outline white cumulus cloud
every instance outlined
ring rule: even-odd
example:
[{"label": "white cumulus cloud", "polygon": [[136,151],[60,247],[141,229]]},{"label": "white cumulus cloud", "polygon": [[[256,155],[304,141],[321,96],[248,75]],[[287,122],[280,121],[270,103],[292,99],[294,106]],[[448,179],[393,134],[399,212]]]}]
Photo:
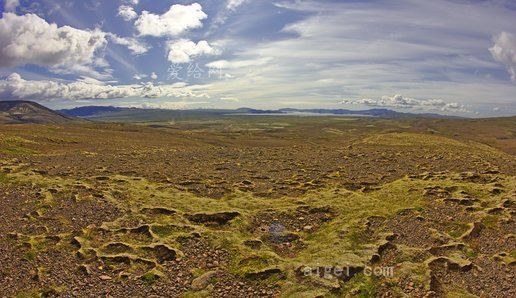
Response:
[{"label": "white cumulus cloud", "polygon": [[152,78],[150,79],[157,80],[158,79],[158,75],[154,72],[152,72],[150,76]]},{"label": "white cumulus cloud", "polygon": [[238,7],[248,1],[246,0],[227,0],[226,4],[226,8],[229,10],[234,10]]},{"label": "white cumulus cloud", "polygon": [[440,99],[417,99],[401,96],[403,95],[395,95],[393,96],[383,96],[379,99],[370,99],[366,98],[362,99],[345,99],[340,103],[345,104],[357,104],[375,107],[397,108],[423,110],[434,110],[446,112],[466,112],[464,105],[454,102],[448,103]]},{"label": "white cumulus cloud", "polygon": [[4,9],[6,11],[10,12],[14,12],[19,5],[20,5],[19,0],[5,0]]},{"label": "white cumulus cloud", "polygon": [[168,85],[164,85],[156,86],[150,82],[138,85],[117,85],[115,86],[99,82],[93,79],[86,78],[75,82],[67,83],[63,83],[47,80],[25,80],[18,73],[13,73],[3,80],[0,80],[0,98],[11,99],[32,99],[43,100],[66,99],[74,100],[91,99],[110,99],[132,97],[141,97],[150,98],[165,97],[188,98],[208,98],[209,96],[197,90],[192,86],[188,86],[181,82]]},{"label": "white cumulus cloud", "polygon": [[173,63],[189,63],[192,57],[203,55],[217,55],[221,52],[211,46],[207,41],[203,40],[196,43],[190,40],[184,39],[180,39],[173,41],[169,42],[168,47],[169,52],[168,56],[168,60]]},{"label": "white cumulus cloud", "polygon": [[139,0],[123,0],[123,4],[124,3],[131,5],[137,5],[139,4]]},{"label": "white cumulus cloud", "polygon": [[201,4],[196,3],[189,5],[184,5],[178,4],[172,5],[168,11],[161,15],[154,14],[147,11],[143,11],[136,21],[135,26],[140,35],[145,36],[153,36],[157,37],[168,36],[177,36],[189,30],[202,27],[202,23],[201,21],[207,18],[207,14],[203,12]]},{"label": "white cumulus cloud", "polygon": [[135,55],[140,55],[146,53],[150,48],[151,47],[147,44],[138,40],[138,39],[130,37],[120,37],[114,34],[110,33],[109,32],[108,36],[113,43],[125,46]]},{"label": "white cumulus cloud", "polygon": [[494,38],[495,45],[489,49],[494,59],[505,64],[507,69],[510,74],[513,81],[516,81],[516,36],[510,33],[506,32],[502,32]]},{"label": "white cumulus cloud", "polygon": [[149,77],[145,74],[136,74],[132,77],[136,80],[141,80],[147,77]]},{"label": "white cumulus cloud", "polygon": [[121,5],[118,10],[118,14],[117,15],[121,17],[126,21],[130,21],[136,19],[138,16],[133,7],[126,5]]},{"label": "white cumulus cloud", "polygon": [[94,66],[105,66],[105,61],[95,56],[96,52],[104,48],[106,44],[106,34],[98,29],[92,30],[80,30],[67,26],[59,27],[55,24],[50,24],[35,14],[29,14],[18,16],[12,13],[4,13],[0,23],[0,67],[11,67],[28,64],[33,64],[52,67],[64,72],[68,69],[90,69]]}]

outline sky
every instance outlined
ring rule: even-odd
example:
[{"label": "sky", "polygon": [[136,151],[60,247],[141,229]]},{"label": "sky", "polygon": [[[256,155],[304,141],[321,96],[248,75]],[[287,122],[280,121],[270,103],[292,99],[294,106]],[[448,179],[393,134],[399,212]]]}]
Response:
[{"label": "sky", "polygon": [[294,108],[335,108],[352,109],[387,108],[399,111],[421,113],[431,112],[469,117],[516,116],[516,1],[512,0],[316,0],[199,0],[195,1],[141,0],[1,0],[0,8],[0,100],[26,99],[36,101],[52,108],[68,108],[87,105],[109,105],[129,107],[178,109],[247,107],[265,109]]}]

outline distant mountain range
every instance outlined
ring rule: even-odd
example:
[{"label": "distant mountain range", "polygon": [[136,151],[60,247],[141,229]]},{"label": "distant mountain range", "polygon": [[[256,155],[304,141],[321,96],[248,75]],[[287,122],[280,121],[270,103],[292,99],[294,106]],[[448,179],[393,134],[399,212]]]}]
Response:
[{"label": "distant mountain range", "polygon": [[37,103],[29,101],[0,101],[0,124],[20,124],[25,123],[48,124],[56,124],[72,122],[82,120],[69,116],[65,115],[47,108]]},{"label": "distant mountain range", "polygon": [[95,121],[124,122],[166,122],[185,119],[192,120],[210,117],[265,115],[270,116],[322,116],[326,115],[335,116],[370,117],[387,118],[412,118],[416,117],[449,119],[457,117],[428,113],[423,114],[403,113],[387,109],[373,109],[356,111],[344,109],[300,109],[288,108],[276,110],[264,110],[248,108],[230,109],[210,109],[176,110],[130,108],[107,106],[86,106],[55,111],[31,101],[0,101],[0,124],[18,124],[25,123],[48,124],[55,124],[86,121],[80,119],[87,119]]},{"label": "distant mountain range", "polygon": [[71,109],[60,110],[59,112],[72,117],[78,117],[91,119],[108,120],[123,119],[154,120],[158,121],[165,117],[177,116],[182,117],[222,116],[253,115],[294,115],[315,116],[319,115],[352,116],[357,116],[387,118],[409,118],[414,117],[437,118],[460,118],[460,117],[441,115],[442,114],[428,113],[419,114],[413,113],[404,113],[386,109],[353,110],[341,109],[303,109],[287,108],[276,110],[264,110],[248,108],[230,109],[204,109],[182,110],[147,109],[133,108],[128,108],[108,106],[85,106]]}]

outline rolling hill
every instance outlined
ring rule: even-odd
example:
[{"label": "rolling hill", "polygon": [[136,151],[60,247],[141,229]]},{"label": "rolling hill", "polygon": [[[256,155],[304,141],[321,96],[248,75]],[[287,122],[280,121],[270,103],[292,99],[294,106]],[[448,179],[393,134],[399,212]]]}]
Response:
[{"label": "rolling hill", "polygon": [[66,116],[43,106],[37,103],[29,101],[0,101],[0,124],[21,124],[25,123],[46,124],[51,124],[64,123],[76,121],[82,121],[69,116]]}]

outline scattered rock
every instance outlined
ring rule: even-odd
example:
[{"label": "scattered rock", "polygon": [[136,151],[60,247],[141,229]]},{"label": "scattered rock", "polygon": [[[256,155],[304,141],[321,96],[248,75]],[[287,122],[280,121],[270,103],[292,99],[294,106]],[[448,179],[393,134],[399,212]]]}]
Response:
[{"label": "scattered rock", "polygon": [[309,225],[305,226],[304,225],[303,229],[305,232],[309,232],[313,230],[313,226]]},{"label": "scattered rock", "polygon": [[216,276],[218,272],[216,271],[209,271],[198,277],[193,280],[191,284],[191,288],[194,290],[199,291],[204,289],[211,283],[212,279],[212,278]]}]

